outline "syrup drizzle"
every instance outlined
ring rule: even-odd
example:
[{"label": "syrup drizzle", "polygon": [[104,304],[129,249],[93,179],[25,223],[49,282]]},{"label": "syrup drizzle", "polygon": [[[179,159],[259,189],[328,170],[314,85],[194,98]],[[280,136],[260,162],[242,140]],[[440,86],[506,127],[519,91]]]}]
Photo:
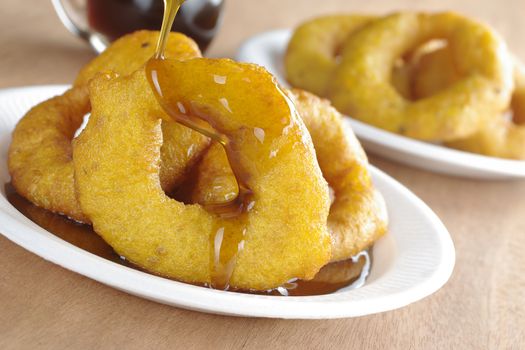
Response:
[{"label": "syrup drizzle", "polygon": [[[210,239],[212,250],[210,259],[212,268],[210,272],[211,278],[211,287],[219,289],[228,289],[230,279],[234,269],[237,255],[244,245],[244,236],[246,232],[247,214],[248,208],[253,207],[253,193],[247,184],[249,174],[240,164],[237,159],[240,155],[232,149],[232,141],[227,135],[220,133],[212,127],[214,121],[206,115],[201,114],[180,102],[170,103],[164,99],[164,95],[161,84],[159,82],[158,72],[164,61],[164,53],[170,31],[178,11],[184,0],[164,0],[164,16],[154,58],[147,63],[147,75],[153,90],[163,109],[178,122],[198,132],[203,134],[220,143],[226,151],[233,172],[237,180],[238,188],[238,195],[233,198],[202,204],[206,210],[219,216],[222,220],[234,219],[238,222],[237,226],[226,223],[216,224],[215,233]],[[216,84],[225,84],[228,77],[222,76],[213,76]],[[222,103],[226,110],[231,111],[225,98]],[[224,249],[225,245],[231,249]],[[231,232],[238,231],[241,226],[240,232]]]},{"label": "syrup drizzle", "polygon": [[[215,214],[219,218],[210,241],[212,249],[210,259],[212,268],[210,272],[211,278],[211,287],[218,289],[228,289],[231,276],[233,272],[238,254],[243,248],[246,229],[248,222],[248,211],[255,206],[254,194],[249,185],[250,173],[241,163],[240,145],[236,145],[234,139],[216,127],[212,112],[203,113],[195,104],[172,100],[168,91],[170,87],[169,73],[165,69],[166,62],[162,59],[151,59],[146,66],[147,76],[157,99],[163,108],[174,120],[211,138],[219,143],[224,148],[231,168],[237,182],[238,191],[236,196],[224,198],[216,198],[215,202],[199,203],[209,212]],[[226,98],[223,104],[226,113],[231,113]],[[261,128],[254,137],[264,138],[264,132]],[[226,85],[227,78],[213,78]]]},{"label": "syrup drizzle", "polygon": [[164,54],[169,34],[173,25],[173,23],[181,5],[183,4],[185,0],[164,0],[164,11],[160,34],[158,40],[154,57],[157,59],[161,59],[164,58]]}]

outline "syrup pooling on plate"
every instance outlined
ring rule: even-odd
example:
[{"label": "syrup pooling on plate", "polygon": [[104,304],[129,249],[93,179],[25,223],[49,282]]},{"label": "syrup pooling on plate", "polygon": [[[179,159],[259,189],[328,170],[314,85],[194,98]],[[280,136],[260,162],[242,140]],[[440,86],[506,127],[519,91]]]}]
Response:
[{"label": "syrup pooling on plate", "polygon": [[[13,206],[26,217],[44,229],[61,239],[88,252],[110,261],[147,273],[153,274],[132,264],[118,255],[101,237],[94,232],[91,226],[77,223],[65,217],[51,212],[36,206],[18,194],[9,182],[5,187],[6,197]],[[281,296],[281,295],[296,296],[302,296],[319,295],[332,293],[342,288],[359,288],[363,283],[370,269],[371,253],[363,252],[350,260],[328,265],[322,269],[319,275],[311,281],[291,281],[276,289],[264,292],[254,292],[238,290],[230,290],[234,292]],[[333,283],[321,279],[323,271],[328,268],[338,271],[338,275],[343,277],[337,277],[337,282]]]}]

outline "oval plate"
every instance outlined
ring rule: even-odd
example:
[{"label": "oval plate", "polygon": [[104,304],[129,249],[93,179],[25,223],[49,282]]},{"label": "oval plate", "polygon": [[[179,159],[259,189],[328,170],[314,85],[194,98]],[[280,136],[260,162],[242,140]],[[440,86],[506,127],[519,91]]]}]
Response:
[{"label": "oval plate", "polygon": [[[510,179],[525,178],[525,161],[503,159],[475,154],[456,150],[435,144],[423,142],[386,131],[351,118],[347,116],[346,122],[350,124],[366,150],[404,164],[439,173],[483,179]],[[247,62],[256,63],[265,67],[276,76],[279,82],[285,86],[289,86],[285,78],[283,59],[289,41],[292,34],[292,30],[276,30],[259,34],[248,39],[240,48],[237,55],[237,60]]]},{"label": "oval plate", "polygon": [[[340,318],[366,315],[399,308],[428,296],[443,286],[452,273],[455,260],[455,253],[452,241],[445,227],[434,213],[418,198],[401,184],[372,166],[373,181],[386,199],[390,217],[389,233],[374,245],[374,260],[371,272],[364,286],[358,289],[348,290],[343,289],[333,294],[319,296],[297,297],[263,296],[221,291],[186,284],[159,277],[132,269],[99,257],[66,242],[35,224],[19,212],[7,201],[4,186],[0,188],[0,232],[10,240],[45,259],[70,270],[131,294],[174,306],[211,313],[241,316],[306,319]],[[16,123],[30,107],[47,98],[63,92],[68,86],[42,86],[38,87],[17,88],[0,91],[0,163],[0,179],[2,184],[10,181],[6,165],[10,135]]]}]

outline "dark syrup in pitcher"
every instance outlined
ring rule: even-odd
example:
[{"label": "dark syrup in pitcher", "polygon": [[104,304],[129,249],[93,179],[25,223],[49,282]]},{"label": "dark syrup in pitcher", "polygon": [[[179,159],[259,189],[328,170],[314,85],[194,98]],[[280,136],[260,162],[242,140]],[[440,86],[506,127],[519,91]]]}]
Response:
[{"label": "dark syrup in pitcher", "polygon": [[[157,30],[161,27],[163,17],[164,5],[162,0],[87,0],[88,23],[91,27],[105,36],[110,42],[126,34],[140,29]],[[194,39],[202,51],[205,51],[217,32],[220,25],[224,0],[192,0],[183,4],[172,27],[172,31],[184,33]]]}]

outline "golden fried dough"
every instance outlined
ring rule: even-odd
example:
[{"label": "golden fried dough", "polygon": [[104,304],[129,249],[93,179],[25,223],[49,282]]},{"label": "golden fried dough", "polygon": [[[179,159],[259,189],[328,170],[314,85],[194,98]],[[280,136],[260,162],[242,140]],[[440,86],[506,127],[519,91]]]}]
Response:
[{"label": "golden fried dough", "polygon": [[[108,71],[122,75],[129,75],[144,65],[154,54],[159,35],[158,31],[141,30],[124,36],[115,41],[102,53],[81,69],[75,81],[75,85],[85,84],[98,73]],[[192,166],[209,143],[208,139],[199,133],[173,122],[162,122],[162,128],[165,141],[161,148],[161,166],[160,170],[161,182],[166,192],[170,192],[183,180],[182,176],[187,169]],[[198,46],[193,40],[180,33],[170,32],[164,54],[168,58],[173,58],[182,60],[201,56]]]},{"label": "golden fried dough", "polygon": [[8,166],[11,177],[11,181],[17,192],[38,206],[57,213],[63,214],[78,221],[87,222],[87,218],[83,214],[75,197],[71,141],[76,131],[81,124],[84,116],[90,109],[89,97],[87,87],[81,86],[70,89],[62,95],[50,99],[34,107],[20,120],[12,134],[12,139],[8,155]]},{"label": "golden fried dough", "polygon": [[[284,63],[288,81],[292,86],[306,90],[320,96],[326,96],[326,91],[333,74],[339,64],[342,46],[349,36],[356,32],[378,17],[367,15],[330,15],[312,19],[300,25],[294,32],[287,47]],[[394,65],[392,72],[392,83],[405,99],[410,97],[409,72],[406,65]]]},{"label": "golden fried dough", "polygon": [[[376,20],[349,37],[343,48],[341,62],[334,73],[328,95],[335,107],[343,113],[389,131],[424,140],[451,140],[469,136],[476,132],[486,121],[487,111],[498,111],[509,103],[512,87],[512,66],[510,56],[503,41],[486,26],[453,13],[426,14],[406,13],[399,13]],[[463,78],[437,95],[415,101],[408,101],[399,94],[390,82],[392,68],[398,58],[422,44],[436,38],[447,39],[458,70]]]},{"label": "golden fried dough", "polygon": [[[154,56],[157,41],[159,35],[159,31],[140,30],[124,36],[112,43],[107,49],[94,59],[85,65],[80,71],[75,81],[74,85],[86,85],[97,73],[109,71],[118,73],[120,75],[129,75],[144,65],[148,60]],[[175,58],[183,60],[202,56],[196,42],[181,33],[170,32],[165,52],[165,57],[170,58]]]},{"label": "golden fried dough", "polygon": [[284,61],[287,78],[291,85],[314,93],[320,96],[325,96],[327,87],[332,74],[337,66],[341,47],[347,37],[375,18],[374,16],[360,15],[334,15],[316,18],[301,24],[295,31],[288,45]]},{"label": "golden fried dough", "polygon": [[[153,48],[139,48],[138,43],[155,42],[159,32],[142,31],[120,38],[100,56],[91,61],[81,72],[75,86],[64,94],[48,100],[32,108],[21,120],[15,129],[9,151],[8,165],[14,187],[23,196],[38,206],[67,216],[77,221],[89,223],[88,219],[84,216],[76,199],[74,188],[71,142],[76,131],[82,123],[85,114],[91,111],[86,83],[92,75],[111,68],[120,74],[125,74],[132,69],[136,70],[143,65],[153,52]],[[168,192],[181,182],[187,169],[192,166],[209,143],[208,139],[202,135],[174,122],[164,122],[163,127],[164,142],[161,151],[161,159],[160,178],[163,189]],[[171,34],[167,48],[168,56],[181,59],[199,56],[200,52],[192,40],[180,34]],[[164,112],[158,108],[159,114]]]},{"label": "golden fried dough", "polygon": [[311,279],[330,258],[330,238],[326,225],[329,207],[328,187],[320,171],[309,134],[287,97],[279,90],[270,74],[260,67],[226,60],[193,59],[186,61],[165,60],[149,68],[158,80],[153,80],[163,97],[163,104],[173,112],[204,118],[216,130],[229,138],[232,152],[238,156],[238,165],[251,175],[247,180],[253,199],[245,215],[228,219],[209,212],[199,205],[186,205],[167,197],[159,186],[158,173],[162,140],[159,115],[150,111],[157,105],[143,70],[131,76],[111,79],[96,79],[91,82],[92,116],[86,128],[74,143],[76,183],[82,209],[92,221],[95,229],[119,254],[149,271],[188,282],[213,283],[216,262],[224,266],[234,263],[229,285],[236,288],[263,290],[274,288],[293,278]]},{"label": "golden fried dough", "polygon": [[373,186],[368,168],[368,161],[362,148],[351,129],[342,125],[342,117],[327,101],[300,90],[293,90],[292,95],[297,107],[298,111],[309,131],[315,146],[317,156],[323,175],[334,192],[335,199],[331,206],[328,221],[328,225],[332,240],[332,250],[331,261],[345,260],[369,247],[387,231],[387,214],[386,207],[383,197]]}]

